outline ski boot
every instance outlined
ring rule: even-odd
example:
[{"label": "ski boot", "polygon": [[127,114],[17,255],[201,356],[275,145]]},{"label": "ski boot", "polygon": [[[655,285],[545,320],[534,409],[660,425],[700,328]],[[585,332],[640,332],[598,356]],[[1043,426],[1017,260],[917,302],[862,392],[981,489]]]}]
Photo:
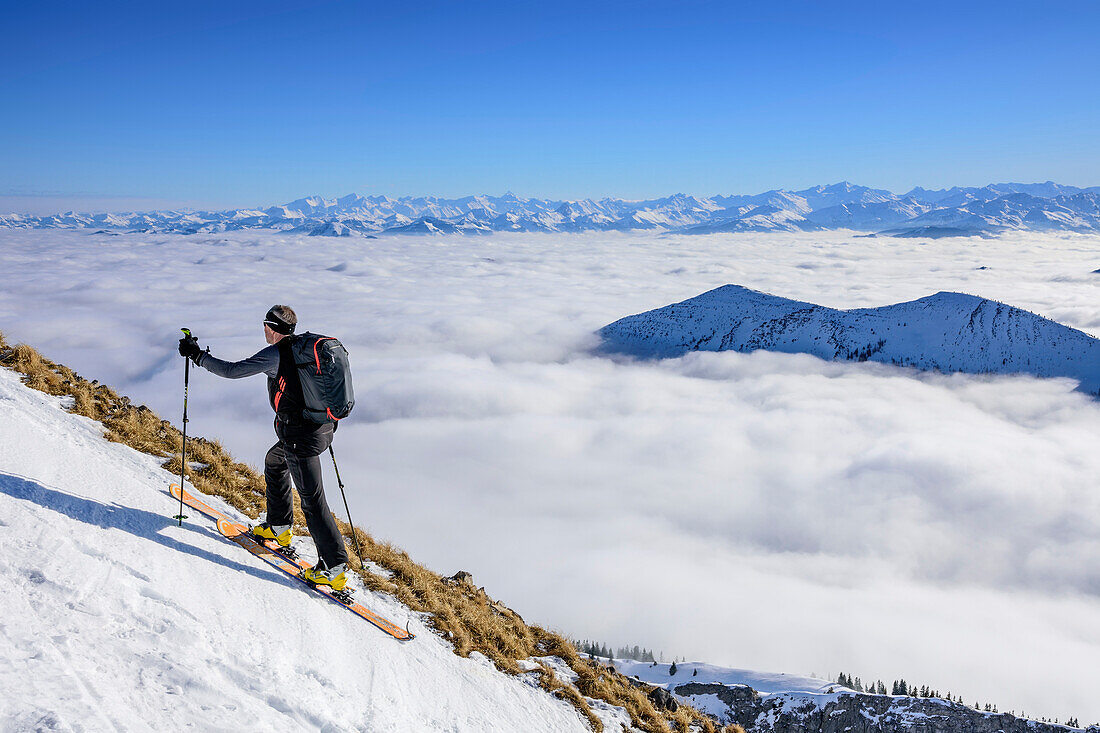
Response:
[{"label": "ski boot", "polygon": [[319,560],[317,564],[312,567],[303,569],[301,575],[310,584],[316,586],[326,586],[335,591],[343,591],[347,582],[346,571],[347,567],[346,563],[342,563],[332,568],[327,568],[323,561]]},{"label": "ski boot", "polygon": [[280,550],[287,551],[291,549],[290,544],[292,540],[292,530],[290,525],[279,525],[273,526],[266,522],[264,522],[256,526],[250,528],[250,532],[252,537],[262,542],[266,540],[274,542]]}]

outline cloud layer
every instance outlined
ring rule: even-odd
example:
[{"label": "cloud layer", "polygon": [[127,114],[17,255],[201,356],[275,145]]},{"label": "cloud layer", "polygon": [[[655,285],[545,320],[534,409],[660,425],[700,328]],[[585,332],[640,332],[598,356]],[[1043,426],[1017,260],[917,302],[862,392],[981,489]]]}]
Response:
[{"label": "cloud layer", "polygon": [[[930,375],[872,364],[835,364],[800,355],[705,353],[650,364],[592,357],[593,331],[612,320],[731,283],[840,308],[868,307],[952,289],[998,299],[1100,336],[1098,239],[1072,235],[926,242],[853,238],[845,234],[704,236],[544,235],[332,241],[257,233],[194,237],[0,231],[0,329],[178,419],[183,368],[173,349],[179,326],[189,326],[218,357],[242,359],[262,347],[261,316],[275,301],[294,305],[305,327],[341,337],[351,352],[359,404],[335,441],[355,520],[443,573],[464,569],[527,617],[576,636],[649,646],[673,655],[766,670],[906,679],[1038,715],[1100,720],[1089,672],[1100,642],[1100,499],[1093,480],[1100,472],[1100,407],[1065,380]],[[272,438],[262,379],[227,382],[200,371],[191,381],[191,430],[221,439],[240,457],[258,466]]]}]

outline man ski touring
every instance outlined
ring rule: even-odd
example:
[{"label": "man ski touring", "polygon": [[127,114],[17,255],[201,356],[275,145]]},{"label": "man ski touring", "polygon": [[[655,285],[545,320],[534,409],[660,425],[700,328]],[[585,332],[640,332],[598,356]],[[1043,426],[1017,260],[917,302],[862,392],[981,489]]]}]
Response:
[{"label": "man ski touring", "polygon": [[273,540],[282,547],[290,545],[293,507],[291,491],[292,485],[297,489],[309,532],[316,546],[319,558],[317,565],[303,571],[303,577],[310,582],[342,590],[346,583],[347,551],[324,495],[319,455],[330,447],[335,430],[333,421],[316,422],[305,417],[307,407],[300,376],[293,349],[297,316],[288,305],[275,305],[266,313],[263,323],[265,338],[268,346],[247,359],[235,362],[224,361],[201,349],[196,338],[189,335],[179,341],[179,354],[219,377],[236,379],[263,373],[267,375],[269,401],[275,413],[274,427],[278,440],[267,452],[265,463],[267,514],[265,521],[252,529],[252,534],[259,538]]}]

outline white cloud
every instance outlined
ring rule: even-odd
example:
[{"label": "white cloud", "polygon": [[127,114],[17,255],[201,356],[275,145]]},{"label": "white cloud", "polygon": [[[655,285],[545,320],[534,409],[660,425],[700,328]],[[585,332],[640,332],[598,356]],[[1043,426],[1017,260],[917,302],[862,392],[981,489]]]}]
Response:
[{"label": "white cloud", "polygon": [[[0,329],[179,420],[183,366],[174,352],[179,326],[189,326],[219,357],[243,358],[263,346],[260,319],[272,302],[290,303],[306,327],[340,336],[351,350],[359,405],[337,435],[336,447],[355,519],[443,573],[464,569],[530,619],[570,633],[743,667],[907,679],[1039,715],[1100,720],[1088,663],[1100,653],[1100,497],[1093,486],[1100,469],[1100,407],[1065,380],[930,375],[873,364],[831,364],[801,355],[706,353],[651,364],[592,357],[592,331],[611,321],[731,283],[840,308],[883,305],[950,289],[974,293],[1027,308],[1098,335],[1096,238],[1062,235],[929,242],[855,238],[841,234],[688,237],[614,234],[324,240],[251,232],[215,237],[191,237],[0,231]],[[190,430],[222,439],[240,457],[258,466],[271,439],[262,378],[230,383],[200,371],[192,375]]]}]

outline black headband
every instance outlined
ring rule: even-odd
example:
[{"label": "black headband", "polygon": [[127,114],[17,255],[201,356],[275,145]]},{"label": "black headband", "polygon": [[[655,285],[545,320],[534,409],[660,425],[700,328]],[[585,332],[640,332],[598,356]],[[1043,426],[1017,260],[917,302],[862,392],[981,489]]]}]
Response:
[{"label": "black headband", "polygon": [[263,322],[270,327],[274,332],[285,335],[292,334],[295,328],[294,324],[289,324],[277,315],[273,309],[268,311]]}]

